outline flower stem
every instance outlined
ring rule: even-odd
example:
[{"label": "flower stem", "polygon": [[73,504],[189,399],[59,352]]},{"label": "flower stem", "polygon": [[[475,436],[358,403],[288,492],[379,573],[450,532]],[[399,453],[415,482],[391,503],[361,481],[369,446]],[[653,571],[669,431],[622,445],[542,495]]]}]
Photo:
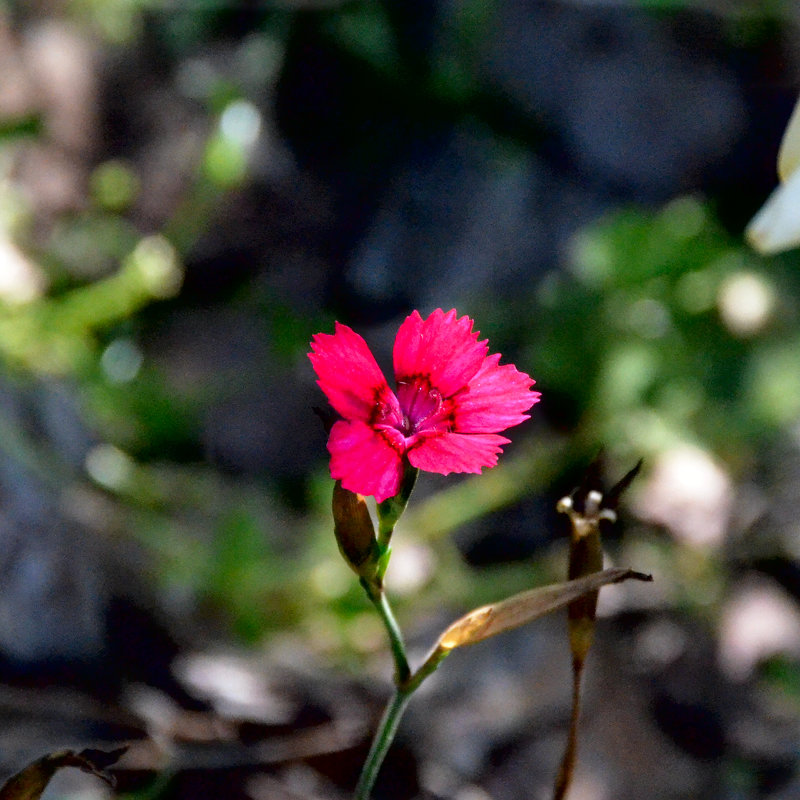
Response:
[{"label": "flower stem", "polygon": [[385,757],[394,739],[401,718],[413,691],[408,691],[398,688],[387,706],[380,723],[360,776],[354,795],[354,800],[368,800]]},{"label": "flower stem", "polygon": [[388,550],[394,528],[397,522],[405,509],[414,487],[419,473],[418,469],[410,465],[408,461],[404,459],[403,470],[403,476],[401,482],[400,489],[396,495],[385,500],[378,504],[378,518],[379,522],[378,539],[379,546],[384,553]]},{"label": "flower stem", "polygon": [[406,653],[403,637],[385,593],[382,588],[378,588],[373,584],[362,579],[361,583],[367,594],[380,616],[388,635],[391,650],[395,666],[395,674],[394,681],[396,686],[402,686],[409,679],[411,672]]}]

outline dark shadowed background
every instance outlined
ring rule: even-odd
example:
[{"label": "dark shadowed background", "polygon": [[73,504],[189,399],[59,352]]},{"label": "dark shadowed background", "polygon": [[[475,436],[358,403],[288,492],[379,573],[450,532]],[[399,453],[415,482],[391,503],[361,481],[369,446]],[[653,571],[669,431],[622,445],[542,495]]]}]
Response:
[{"label": "dark shadowed background", "polygon": [[[602,447],[610,484],[643,457],[644,465],[606,542],[609,562],[654,573],[655,583],[603,589],[595,648],[588,659],[578,767],[570,800],[790,800],[800,792],[800,254],[761,259],[745,246],[741,231],[775,185],[776,152],[800,84],[800,14],[791,0],[636,0],[343,2],[338,0],[6,0],[0,3],[0,768],[7,773],[53,748],[132,744],[118,768],[118,796],[131,800],[344,798],[350,792],[390,686],[391,668],[381,630],[332,539],[324,428],[312,408],[325,405],[306,356],[310,337],[340,321],[358,329],[387,367],[395,330],[411,309],[458,308],[505,358],[535,377],[543,398],[493,471],[474,477],[423,475],[397,533],[388,584],[416,661],[451,620],[476,605],[565,576],[567,528],[554,509]],[[569,721],[570,658],[564,618],[558,615],[452,655],[411,705],[376,791],[375,800],[525,800],[549,797]],[[67,770],[48,788],[47,800],[102,800],[111,791],[90,776]]]}]

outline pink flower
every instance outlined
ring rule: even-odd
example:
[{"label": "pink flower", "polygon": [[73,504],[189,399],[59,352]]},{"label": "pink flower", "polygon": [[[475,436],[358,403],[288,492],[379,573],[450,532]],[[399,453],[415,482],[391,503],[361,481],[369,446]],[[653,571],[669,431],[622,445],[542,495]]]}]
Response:
[{"label": "pink flower", "polygon": [[417,469],[444,474],[455,472],[479,473],[483,467],[495,466],[503,445],[510,441],[497,433],[528,419],[526,412],[539,400],[540,394],[530,389],[535,381],[511,365],[499,365],[500,354],[488,355],[488,343],[472,331],[473,321],[465,316],[458,318],[454,309],[446,313],[438,308],[424,321],[416,310],[401,325],[394,342],[393,359],[397,391],[393,392],[363,338],[346,325],[336,323],[334,335],[320,333],[313,336],[309,357],[318,377],[318,384],[342,419],[333,424],[328,441],[331,475],[347,489],[365,495],[373,495],[378,503],[399,492],[405,458]]}]

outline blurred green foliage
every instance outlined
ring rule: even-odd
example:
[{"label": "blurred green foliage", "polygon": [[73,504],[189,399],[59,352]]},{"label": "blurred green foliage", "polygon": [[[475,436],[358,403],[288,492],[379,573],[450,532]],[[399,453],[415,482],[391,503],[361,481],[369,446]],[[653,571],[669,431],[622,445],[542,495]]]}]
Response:
[{"label": "blurred green foliage", "polygon": [[598,442],[611,442],[629,457],[638,452],[655,453],[676,442],[689,441],[707,447],[732,463],[797,417],[799,411],[796,359],[799,284],[793,255],[769,263],[754,254],[718,224],[711,206],[695,197],[677,199],[655,213],[634,210],[618,212],[576,236],[567,271],[547,277],[537,292],[544,324],[527,352],[545,386],[569,399],[576,407],[576,421]]}]

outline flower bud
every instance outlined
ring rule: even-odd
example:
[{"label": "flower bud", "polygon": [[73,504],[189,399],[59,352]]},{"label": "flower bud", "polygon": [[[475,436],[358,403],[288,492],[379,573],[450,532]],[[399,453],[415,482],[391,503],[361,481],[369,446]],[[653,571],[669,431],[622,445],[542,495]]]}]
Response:
[{"label": "flower bud", "polygon": [[361,578],[370,581],[375,579],[380,552],[366,502],[364,497],[342,487],[341,481],[337,481],[334,486],[332,502],[332,509],[334,521],[334,530],[340,552],[347,563]]},{"label": "flower bud", "polygon": [[[569,585],[592,579],[607,573],[602,573],[603,555],[601,539],[601,523],[612,523],[616,521],[616,507],[621,496],[641,469],[641,460],[609,491],[603,491],[601,478],[602,453],[590,465],[579,487],[558,502],[557,511],[568,515],[571,525],[568,574]],[[574,770],[577,750],[577,728],[580,710],[581,677],[585,660],[591,647],[594,631],[599,587],[582,595],[568,604],[568,628],[572,660],[573,682],[572,710],[567,744],[555,783],[554,800],[563,800],[568,792]]]},{"label": "flower bud", "polygon": [[[641,461],[608,491],[602,491],[600,477],[602,458],[598,457],[590,466],[581,484],[572,494],[561,499],[556,507],[559,512],[567,514],[571,524],[568,577],[571,581],[600,571],[603,567],[603,553],[601,541],[601,522],[612,523],[616,521],[616,508],[621,494],[630,484],[641,468]],[[592,644],[595,623],[597,596],[595,591],[569,604],[568,611],[570,643],[574,660],[582,665]]]}]

